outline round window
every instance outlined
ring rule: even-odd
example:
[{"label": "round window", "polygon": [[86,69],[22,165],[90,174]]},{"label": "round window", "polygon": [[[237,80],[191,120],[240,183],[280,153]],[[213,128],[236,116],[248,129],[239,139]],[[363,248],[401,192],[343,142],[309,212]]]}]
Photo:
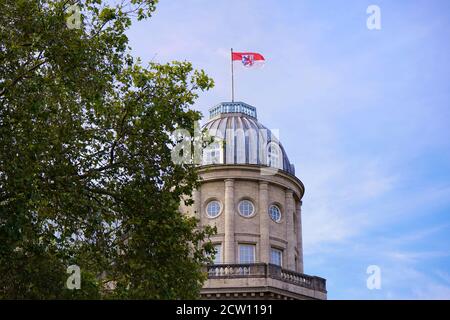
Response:
[{"label": "round window", "polygon": [[207,207],[206,209],[208,217],[213,218],[217,217],[220,214],[221,210],[221,206],[219,201],[215,200],[212,200],[214,201],[210,201],[207,205]]},{"label": "round window", "polygon": [[241,216],[248,217],[252,216],[254,212],[254,206],[252,202],[248,200],[242,200],[239,204],[238,208]]},{"label": "round window", "polygon": [[269,209],[269,214],[271,218],[274,222],[279,222],[281,219],[281,212],[278,206],[275,205],[271,205]]}]

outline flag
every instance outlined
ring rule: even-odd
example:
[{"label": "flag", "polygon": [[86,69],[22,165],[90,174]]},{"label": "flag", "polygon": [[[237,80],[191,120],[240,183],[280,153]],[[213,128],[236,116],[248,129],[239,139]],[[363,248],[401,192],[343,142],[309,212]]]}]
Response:
[{"label": "flag", "polygon": [[242,63],[243,66],[248,68],[253,67],[261,66],[263,65],[265,61],[264,57],[260,54],[259,53],[247,52],[232,52],[232,61],[233,63],[238,62]]}]

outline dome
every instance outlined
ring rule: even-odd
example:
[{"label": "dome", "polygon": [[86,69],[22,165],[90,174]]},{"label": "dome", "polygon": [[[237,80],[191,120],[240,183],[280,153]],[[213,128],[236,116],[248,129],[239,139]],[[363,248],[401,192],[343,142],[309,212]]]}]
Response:
[{"label": "dome", "polygon": [[218,164],[251,164],[264,165],[285,171],[295,176],[294,164],[291,164],[283,147],[273,132],[258,122],[257,117],[256,108],[243,102],[223,102],[209,109],[210,114],[210,118],[203,127],[214,140],[204,149],[202,163],[203,165]]}]

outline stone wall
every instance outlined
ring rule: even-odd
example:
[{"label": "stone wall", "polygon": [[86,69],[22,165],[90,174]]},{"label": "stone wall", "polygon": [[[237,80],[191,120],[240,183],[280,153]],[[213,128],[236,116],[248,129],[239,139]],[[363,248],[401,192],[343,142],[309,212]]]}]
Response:
[{"label": "stone wall", "polygon": [[[182,204],[180,209],[184,213],[197,216],[200,220],[200,226],[209,225],[217,227],[217,235],[212,238],[213,243],[222,244],[222,253],[221,262],[226,263],[239,263],[238,248],[239,243],[256,244],[255,262],[270,263],[270,247],[283,250],[283,268],[303,273],[303,255],[301,243],[301,201],[304,191],[304,186],[296,177],[281,171],[273,175],[261,174],[260,166],[246,165],[217,165],[202,168],[199,173],[202,179],[201,187],[193,193],[194,205],[190,208]],[[238,203],[244,199],[252,201],[256,212],[250,217],[242,217],[238,211]],[[216,218],[207,217],[206,206],[210,200],[218,200],[221,204],[221,212]],[[273,221],[268,214],[268,209],[271,204],[277,205],[281,210],[282,218],[278,223]]]}]

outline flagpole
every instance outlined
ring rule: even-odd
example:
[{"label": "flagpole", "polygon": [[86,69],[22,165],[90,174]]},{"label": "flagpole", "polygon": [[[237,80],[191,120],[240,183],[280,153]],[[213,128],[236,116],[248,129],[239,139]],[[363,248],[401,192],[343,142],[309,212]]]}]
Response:
[{"label": "flagpole", "polygon": [[232,102],[234,102],[234,78],[233,61],[233,48],[231,48],[231,83],[232,89],[231,87],[232,91]]}]

